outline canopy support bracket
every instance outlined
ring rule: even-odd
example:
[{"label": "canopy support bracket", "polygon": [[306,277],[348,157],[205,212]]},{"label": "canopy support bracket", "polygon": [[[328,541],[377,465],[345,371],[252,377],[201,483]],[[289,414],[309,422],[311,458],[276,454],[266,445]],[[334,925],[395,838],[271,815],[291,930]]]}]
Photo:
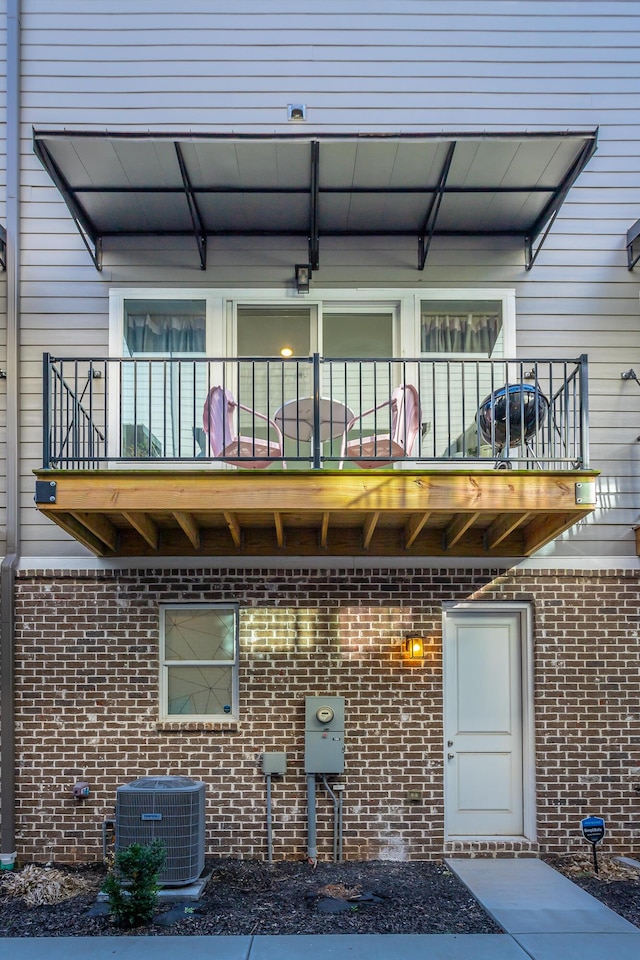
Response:
[{"label": "canopy support bracket", "polygon": [[201,270],[206,270],[207,264],[207,237],[206,232],[192,185],[190,181],[187,169],[179,142],[174,142],[175,149],[182,179],[183,185],[191,219],[200,260]]},{"label": "canopy support bracket", "polygon": [[431,199],[428,211],[424,221],[422,231],[418,241],[418,268],[421,272],[424,269],[429,249],[434,232],[452,161],[457,141],[453,141],[449,146],[445,160],[436,189]]},{"label": "canopy support bracket", "polygon": [[318,222],[319,188],[319,141],[313,140],[311,144],[310,197],[310,222],[309,245],[309,263],[313,271],[319,269],[319,245]]},{"label": "canopy support bracket", "polygon": [[552,215],[534,252],[533,249],[533,238],[529,236],[525,237],[525,267],[526,271],[530,271],[534,264],[536,259],[553,224],[559,211],[557,208]]},{"label": "canopy support bracket", "polygon": [[[525,237],[525,267],[527,271],[531,269],[569,191],[577,178],[597,148],[597,136],[587,140],[557,189],[531,228],[529,236]],[[533,243],[546,223],[545,228],[536,250],[533,252]]]},{"label": "canopy support bracket", "polygon": [[43,142],[34,138],[34,151],[49,174],[62,196],[68,208],[97,271],[102,271],[102,237],[76,199],[72,189]]}]

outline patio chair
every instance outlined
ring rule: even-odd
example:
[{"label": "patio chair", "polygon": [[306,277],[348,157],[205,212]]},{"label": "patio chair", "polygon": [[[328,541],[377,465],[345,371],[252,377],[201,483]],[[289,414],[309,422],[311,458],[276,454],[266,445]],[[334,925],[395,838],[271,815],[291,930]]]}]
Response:
[{"label": "patio chair", "polygon": [[[236,401],[230,391],[220,386],[213,386],[209,392],[203,408],[203,428],[208,437],[209,453],[216,459],[220,459],[239,467],[250,469],[265,469],[276,460],[282,461],[282,467],[286,469],[286,463],[282,460],[284,448],[281,430],[271,418],[262,413]],[[251,415],[254,430],[257,420],[263,421],[275,434],[277,439],[238,435],[236,421],[238,410],[243,410]]]},{"label": "patio chair", "polygon": [[[345,460],[354,462],[363,469],[370,469],[391,464],[395,461],[411,455],[421,424],[421,410],[418,392],[415,386],[406,383],[396,388],[389,399],[353,417],[347,424],[342,446],[340,468],[342,468]],[[389,432],[348,439],[349,433],[359,422],[385,408],[390,408],[386,415],[379,419],[391,424]]]}]

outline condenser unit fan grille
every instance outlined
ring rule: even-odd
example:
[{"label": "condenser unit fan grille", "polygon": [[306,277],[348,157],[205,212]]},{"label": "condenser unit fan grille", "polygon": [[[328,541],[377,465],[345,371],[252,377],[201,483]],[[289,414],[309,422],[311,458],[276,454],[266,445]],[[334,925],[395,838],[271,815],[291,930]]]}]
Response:
[{"label": "condenser unit fan grille", "polygon": [[192,882],[198,878],[204,869],[205,823],[205,784],[185,777],[146,777],[118,788],[116,802],[116,852],[134,843],[147,845],[157,838],[166,846],[166,863],[158,879],[162,885],[178,885]]}]

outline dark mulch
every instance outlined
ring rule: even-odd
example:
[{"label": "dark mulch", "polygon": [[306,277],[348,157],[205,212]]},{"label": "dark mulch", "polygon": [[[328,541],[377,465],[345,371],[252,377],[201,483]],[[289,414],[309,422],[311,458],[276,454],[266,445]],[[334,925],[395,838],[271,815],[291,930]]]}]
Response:
[{"label": "dark mulch", "polygon": [[640,873],[620,864],[613,858],[603,854],[598,855],[599,873],[595,874],[592,856],[588,852],[564,857],[545,857],[546,862],[562,873],[583,889],[633,924],[640,927]]},{"label": "dark mulch", "polygon": [[[465,888],[440,862],[363,862],[319,863],[315,869],[304,861],[273,863],[232,859],[211,861],[212,876],[200,901],[187,905],[189,912],[162,904],[156,922],[125,934],[130,935],[215,935],[336,934],[497,933],[501,932]],[[95,906],[96,894],[105,874],[102,868],[57,868],[83,875],[92,889],[60,904],[29,907],[19,898],[7,895],[0,879],[0,936],[23,937],[48,936],[93,936],[122,934],[107,916],[90,917],[86,914]],[[182,917],[167,926],[158,922],[181,913]]]},{"label": "dark mulch", "polygon": [[[501,932],[465,888],[440,862],[365,862],[319,863],[315,870],[306,861],[267,863],[260,861],[219,859],[206,863],[213,874],[200,901],[180,906],[162,903],[154,923],[129,932],[115,928],[108,915],[89,916],[96,908],[96,896],[105,875],[103,866],[59,867],[64,873],[83,879],[87,888],[80,894],[60,904],[30,907],[19,898],[8,895],[0,873],[0,936],[21,937],[53,936],[158,935],[394,934],[493,933]],[[602,857],[600,877],[595,878],[589,856],[576,855],[544,859],[574,882],[640,928],[640,874],[620,867],[612,858]]]}]

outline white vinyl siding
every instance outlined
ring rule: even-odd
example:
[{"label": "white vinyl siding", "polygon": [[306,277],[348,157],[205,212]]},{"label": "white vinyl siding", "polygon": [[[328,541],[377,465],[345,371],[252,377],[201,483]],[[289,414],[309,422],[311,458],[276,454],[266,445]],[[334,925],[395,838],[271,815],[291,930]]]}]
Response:
[{"label": "white vinyl siding", "polygon": [[[7,45],[6,20],[4,16],[0,22],[0,192],[0,223],[6,227],[6,64]],[[6,437],[7,381],[0,381],[0,557],[4,556],[6,549]],[[7,295],[6,274],[0,271],[0,370],[7,371]]]},{"label": "white vinyl siding", "polygon": [[[617,557],[621,563],[636,563],[633,525],[639,522],[638,437],[640,430],[640,389],[619,374],[630,367],[640,370],[639,268],[626,270],[625,231],[640,215],[640,5],[624,1],[542,0],[537,4],[479,0],[354,0],[350,4],[329,0],[311,11],[289,1],[240,0],[232,11],[220,1],[185,0],[178,9],[168,0],[111,0],[107,7],[88,0],[23,0],[23,89],[22,378],[21,382],[23,545],[25,555],[82,556],[87,553],[33,509],[33,470],[41,461],[41,352],[104,356],[108,353],[110,287],[277,288],[293,292],[293,265],[308,259],[304,238],[212,238],[207,271],[200,273],[195,241],[152,237],[105,242],[104,272],[96,273],[64,203],[32,151],[31,127],[100,130],[274,133],[562,130],[599,128],[599,149],[571,191],[531,272],[525,272],[522,244],[513,238],[435,238],[423,274],[416,271],[417,245],[413,238],[320,239],[320,268],[312,281],[333,288],[515,288],[518,314],[517,354],[542,357],[590,355],[591,465],[602,471],[600,503],[595,513],[544,551],[559,558]],[[287,124],[286,104],[306,103],[307,124]]]}]

